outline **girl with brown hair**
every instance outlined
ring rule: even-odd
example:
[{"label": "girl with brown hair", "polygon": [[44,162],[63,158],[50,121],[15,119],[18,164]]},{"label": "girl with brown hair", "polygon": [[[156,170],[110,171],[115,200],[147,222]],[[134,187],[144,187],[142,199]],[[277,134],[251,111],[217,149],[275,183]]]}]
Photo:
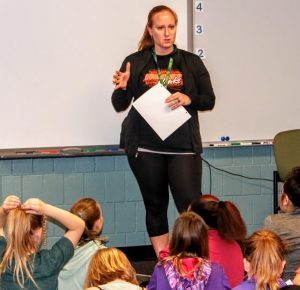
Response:
[{"label": "girl with brown hair", "polygon": [[286,252],[286,245],[277,234],[267,230],[261,230],[255,232],[243,242],[244,260],[244,266],[248,276],[247,280],[237,286],[232,290],[277,290],[286,285],[282,279],[280,278],[285,264],[284,256]]},{"label": "girl with brown hair", "polygon": [[208,230],[206,224],[200,216],[192,212],[187,212],[182,214],[175,222],[172,233],[170,244],[170,255],[159,262],[156,266],[153,274],[147,287],[148,290],[171,290],[175,289],[208,290],[220,290],[231,289],[228,282],[224,269],[218,264],[213,262],[209,259]]},{"label": "girl with brown hair", "polygon": [[85,283],[85,287],[89,287],[85,290],[100,290],[98,289],[107,290],[141,290],[142,288],[138,286],[138,283],[136,277],[136,273],[134,269],[125,254],[121,251],[116,248],[105,248],[107,249],[100,250],[95,254],[90,263]]},{"label": "girl with brown hair", "polygon": [[212,261],[221,264],[224,268],[231,286],[234,287],[242,281],[244,276],[243,257],[241,248],[238,242],[241,242],[246,236],[246,226],[237,207],[230,201],[220,201],[216,196],[210,195],[203,195],[194,200],[189,207],[189,209],[201,216],[209,227],[208,235],[209,237],[209,256]]},{"label": "girl with brown hair", "polygon": [[[59,272],[67,261],[74,255],[74,247],[76,247],[84,228],[84,224],[82,220],[76,216],[64,210],[45,203],[38,199],[34,198],[28,199],[23,205],[17,196],[10,195],[4,200],[3,204],[0,208],[0,258],[1,290],[17,290],[21,289],[32,290],[57,290],[57,279]],[[44,249],[40,250],[40,246],[45,238],[46,219],[47,216],[57,221],[67,228],[64,236],[55,243],[52,248],[48,250]],[[5,238],[4,235],[4,225],[5,227]]]},{"label": "girl with brown hair", "polygon": [[264,228],[274,232],[280,236],[288,245],[288,250],[285,257],[286,261],[286,265],[283,274],[283,280],[293,279],[295,272],[299,266],[300,262],[300,226],[299,228],[300,220],[300,165],[291,170],[283,184],[279,200],[280,210],[278,214],[274,214],[267,216],[264,222]]},{"label": "girl with brown hair", "polygon": [[60,273],[58,279],[58,290],[72,289],[73,290],[82,290],[90,261],[95,253],[100,249],[105,249],[104,245],[105,239],[99,236],[103,227],[103,217],[100,205],[95,199],[87,197],[78,200],[71,208],[71,212],[82,219],[85,223],[85,229],[81,237],[75,250],[74,256],[70,260],[64,267]]}]

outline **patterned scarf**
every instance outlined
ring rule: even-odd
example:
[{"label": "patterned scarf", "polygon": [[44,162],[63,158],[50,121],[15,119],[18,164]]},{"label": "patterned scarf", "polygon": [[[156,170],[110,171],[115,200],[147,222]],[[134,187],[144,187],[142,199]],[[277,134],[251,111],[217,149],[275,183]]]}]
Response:
[{"label": "patterned scarf", "polygon": [[176,290],[204,290],[204,288],[207,283],[211,273],[211,261],[203,259],[202,258],[201,262],[194,271],[194,275],[192,279],[182,276],[177,270],[172,260],[165,263],[164,264],[165,273],[170,285],[171,289]]}]

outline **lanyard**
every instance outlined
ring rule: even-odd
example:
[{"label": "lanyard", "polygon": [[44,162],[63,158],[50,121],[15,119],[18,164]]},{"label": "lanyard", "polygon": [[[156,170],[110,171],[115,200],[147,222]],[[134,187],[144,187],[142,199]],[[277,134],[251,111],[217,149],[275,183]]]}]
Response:
[{"label": "lanyard", "polygon": [[158,65],[157,56],[154,50],[153,49],[152,55],[153,53],[153,57],[157,66],[157,71],[160,83],[166,88],[167,88],[168,82],[170,75],[171,69],[173,65],[173,59],[174,58],[170,57],[168,65],[167,72],[165,79],[162,79],[161,71]]}]

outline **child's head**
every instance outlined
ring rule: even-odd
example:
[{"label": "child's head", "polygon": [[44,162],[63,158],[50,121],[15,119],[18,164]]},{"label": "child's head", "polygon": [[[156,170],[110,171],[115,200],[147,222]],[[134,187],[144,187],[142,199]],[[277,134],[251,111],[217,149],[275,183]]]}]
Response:
[{"label": "child's head", "polygon": [[86,228],[80,240],[79,245],[84,243],[88,241],[97,239],[102,230],[103,224],[103,220],[102,211],[99,203],[95,200],[91,198],[82,198],[77,201],[72,207],[70,211],[74,214],[78,216],[83,219],[86,225]]},{"label": "child's head", "polygon": [[300,167],[295,167],[288,175],[283,185],[282,192],[280,199],[280,206],[281,210],[285,211],[289,211],[294,209],[294,207],[300,207]]},{"label": "child's head", "polygon": [[15,247],[23,246],[28,248],[32,253],[33,248],[36,251],[40,247],[41,243],[45,237],[46,232],[42,230],[45,228],[45,217],[41,215],[38,215],[27,213],[20,207],[19,207],[10,211],[7,217],[6,226],[7,242]]},{"label": "child's head", "polygon": [[244,260],[245,270],[248,274],[248,277],[254,277],[256,281],[256,290],[265,290],[267,285],[272,290],[278,289],[279,287],[278,279],[279,279],[282,273],[285,263],[284,256],[287,250],[286,245],[277,234],[267,230],[261,230],[255,232],[248,238],[243,242]]},{"label": "child's head", "polygon": [[97,251],[93,257],[90,263],[85,283],[85,287],[91,287],[108,283],[117,279],[118,279],[134,284],[138,284],[136,277],[136,273],[134,269],[125,254],[120,250],[116,248],[105,248]]},{"label": "child's head", "polygon": [[170,243],[170,256],[189,257],[197,257],[206,258],[209,256],[208,249],[208,230],[206,225],[203,219],[198,215],[193,212],[187,212],[180,215],[175,222],[172,232]]},{"label": "child's head", "polygon": [[24,285],[24,276],[27,276],[35,284],[34,280],[29,269],[28,261],[30,255],[36,253],[42,242],[46,237],[45,226],[46,221],[44,216],[27,213],[20,207],[13,209],[8,214],[5,228],[7,241],[7,247],[0,268],[3,273],[7,267],[12,267],[12,258],[14,258],[15,263],[14,274],[20,287]]},{"label": "child's head", "polygon": [[221,237],[227,240],[235,240],[240,241],[244,239],[246,235],[246,226],[242,218],[238,209],[235,204],[229,201],[224,202],[219,200],[216,196],[210,195],[201,195],[190,204],[189,210],[194,212],[201,216],[209,227],[212,229],[217,229]]}]

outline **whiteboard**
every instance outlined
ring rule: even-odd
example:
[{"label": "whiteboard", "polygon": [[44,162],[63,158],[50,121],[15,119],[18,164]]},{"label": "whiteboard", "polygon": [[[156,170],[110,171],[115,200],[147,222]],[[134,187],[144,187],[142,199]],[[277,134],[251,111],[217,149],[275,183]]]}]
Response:
[{"label": "whiteboard", "polygon": [[[239,0],[206,0],[202,1],[194,1],[194,29],[193,36],[195,52],[202,48],[205,57],[204,62],[210,73],[216,96],[216,105],[212,112],[200,113],[200,123],[203,142],[220,141],[221,136],[229,136],[231,140],[249,140],[272,139],[276,133],[285,130],[300,128],[300,25],[299,18],[300,0],[253,0],[249,1]],[[201,3],[203,9],[197,13],[195,8]],[[200,24],[202,29],[198,29]]]},{"label": "whiteboard", "polygon": [[180,48],[187,49],[188,41],[188,1],[180,0],[149,0],[145,1],[137,0],[115,1],[85,0],[0,0],[0,95],[1,103],[0,126],[1,135],[0,142],[0,149],[13,148],[102,145],[119,143],[121,123],[127,113],[116,113],[111,104],[111,95],[113,90],[112,77],[115,70],[119,68],[124,58],[129,54],[135,52],[145,27],[148,13],[152,7],[163,4],[169,6],[177,12],[179,20],[178,26],[177,43]]}]

